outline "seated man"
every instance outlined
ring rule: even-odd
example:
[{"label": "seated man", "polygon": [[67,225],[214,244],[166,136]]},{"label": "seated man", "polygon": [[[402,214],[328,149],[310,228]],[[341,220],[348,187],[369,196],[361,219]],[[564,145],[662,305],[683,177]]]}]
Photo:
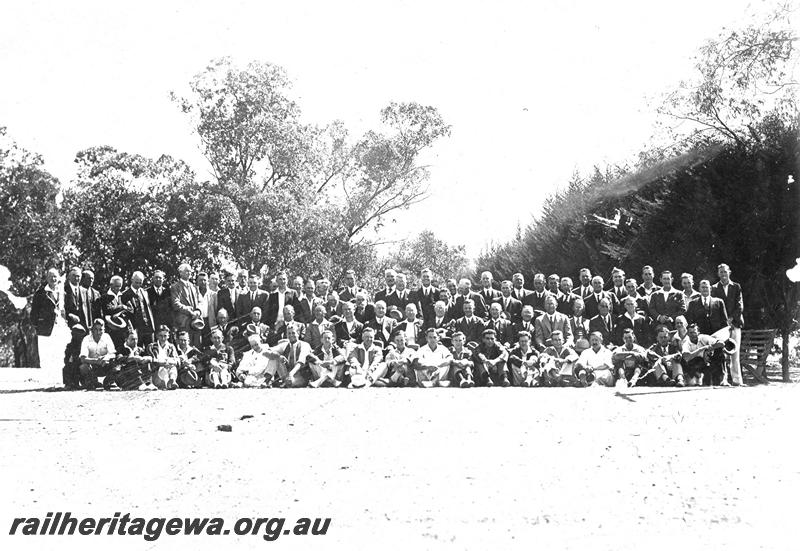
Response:
[{"label": "seated man", "polygon": [[316,304],[313,309],[313,320],[306,325],[305,337],[304,340],[309,343],[312,350],[317,350],[322,344],[322,334],[326,331],[334,332],[334,324],[325,319],[325,307],[321,304]]},{"label": "seated man", "polygon": [[617,379],[616,384],[622,387],[635,387],[641,375],[643,370],[647,365],[647,355],[646,350],[635,342],[635,337],[633,329],[628,328],[623,331],[623,344],[613,351],[612,358]]},{"label": "seated man", "polygon": [[492,387],[496,384],[505,387],[510,386],[510,382],[508,378],[508,369],[506,363],[508,357],[508,353],[503,347],[498,345],[495,340],[495,333],[493,329],[485,329],[482,335],[482,342],[475,349],[473,353],[474,373],[478,383],[483,386]]},{"label": "seated man", "polygon": [[561,332],[567,346],[572,346],[572,336],[569,318],[565,315],[556,311],[557,301],[553,295],[548,295],[545,299],[544,306],[545,312],[535,320],[535,341],[534,345],[537,351],[541,351],[552,344],[551,339],[552,332],[557,331]]},{"label": "seated man", "polygon": [[315,388],[326,386],[338,387],[341,383],[344,367],[346,363],[345,352],[341,349],[335,346],[334,339],[334,333],[330,330],[324,330],[321,335],[321,342],[320,346],[308,355],[308,362],[309,368],[313,375],[313,379],[309,384],[310,387]]},{"label": "seated man", "polygon": [[208,339],[210,344],[210,333],[214,330],[219,330],[223,336],[223,342],[226,344],[231,344],[234,339],[238,336],[240,329],[233,324],[229,322],[229,316],[228,312],[225,308],[221,308],[216,314],[216,325],[210,328]]},{"label": "seated man", "polygon": [[724,357],[723,352],[724,342],[712,336],[700,334],[696,322],[688,325],[688,332],[682,343],[682,356],[685,364],[684,371],[688,380],[688,386],[694,386],[711,385],[730,386],[724,376]]},{"label": "seated man", "polygon": [[286,341],[281,341],[270,350],[279,355],[279,363],[276,370],[285,388],[295,388],[307,386],[312,379],[316,381],[316,377],[312,378],[312,374],[308,367],[307,361],[308,355],[312,352],[307,342],[299,340],[299,333],[295,324],[287,324],[286,329]]},{"label": "seated man", "polygon": [[[521,386],[532,387],[539,386],[540,382],[539,357],[536,351],[531,345],[531,335],[525,331],[521,331],[518,336],[518,344],[509,353],[508,359],[509,369],[511,376],[511,383],[515,386]],[[550,296],[549,299],[554,297]]]},{"label": "seated man", "polygon": [[541,353],[539,357],[539,362],[542,381],[549,386],[566,386],[577,382],[574,376],[574,364],[578,358],[578,354],[571,348],[564,345],[563,334],[559,331],[554,331],[551,335],[551,345],[545,348]]},{"label": "seated man", "polygon": [[457,332],[452,335],[452,346],[450,349],[452,357],[451,366],[451,370],[453,374],[453,379],[460,388],[470,388],[475,386],[473,374],[473,369],[474,365],[472,356],[473,351],[465,347],[465,336],[462,332]]},{"label": "seated man", "polygon": [[446,305],[442,300],[437,300],[434,304],[434,313],[429,322],[423,324],[423,332],[430,328],[434,328],[439,336],[440,342],[446,346],[450,346],[452,337],[451,333],[454,325],[454,321],[447,317]]},{"label": "seated man", "polygon": [[262,309],[256,306],[251,309],[249,319],[245,318],[240,329],[240,333],[244,339],[248,339],[251,334],[257,335],[263,344],[269,341],[270,335],[270,327],[266,324],[262,322]]},{"label": "seated man", "polygon": [[630,296],[627,296],[621,301],[625,312],[616,318],[614,340],[614,344],[621,345],[624,341],[624,332],[630,329],[633,331],[636,343],[647,343],[648,324],[646,318],[637,311],[637,306],[636,299]]},{"label": "seated man", "polygon": [[522,308],[521,314],[521,318],[518,322],[514,324],[514,341],[516,342],[518,334],[524,331],[533,336],[535,333],[535,324],[534,311],[532,306],[527,305]]},{"label": "seated man", "polygon": [[612,306],[610,301],[603,297],[598,304],[599,313],[589,320],[588,328],[590,333],[597,332],[601,334],[603,341],[609,348],[613,346],[612,338],[615,330],[615,323],[611,314]]},{"label": "seated man", "polygon": [[178,355],[178,383],[181,388],[199,388],[203,385],[205,367],[199,365],[199,350],[190,344],[189,332],[181,330],[177,332],[176,339],[176,348]]},{"label": "seated man", "polygon": [[145,355],[144,349],[138,346],[138,336],[137,331],[133,330],[128,333],[125,343],[120,351],[118,351],[118,357],[120,369],[116,377],[116,384],[123,390],[158,390],[153,384],[152,386],[149,365],[153,358]]},{"label": "seated man", "polygon": [[394,332],[402,332],[406,334],[407,340],[407,346],[415,349],[419,348],[424,334],[422,330],[422,319],[417,319],[417,308],[412,302],[405,306],[404,310],[405,318],[396,325]]},{"label": "seated man", "polygon": [[107,376],[111,360],[116,356],[116,350],[112,339],[105,331],[105,324],[102,318],[98,318],[92,323],[90,334],[85,336],[81,343],[79,358],[81,363],[79,369],[84,387],[90,390],[99,388],[98,376]]},{"label": "seated man", "polygon": [[481,341],[481,336],[485,328],[484,321],[473,313],[474,303],[470,298],[463,301],[463,316],[456,320],[454,327],[454,331],[458,331],[464,333],[468,344],[471,342],[478,343]]},{"label": "seated man", "polygon": [[386,354],[383,372],[375,381],[375,386],[389,386],[404,387],[408,386],[413,379],[413,372],[412,365],[416,357],[416,351],[407,346],[407,340],[406,333],[402,332],[396,332],[394,338],[394,347]]},{"label": "seated man", "polygon": [[[354,309],[354,317],[361,323],[366,325],[366,323],[374,319],[375,315],[374,305],[368,303],[368,297],[366,292],[361,291],[356,294],[354,301],[355,302]],[[340,306],[345,302],[340,300]]]},{"label": "seated man", "polygon": [[348,351],[348,355],[362,340],[362,332],[364,328],[363,324],[354,318],[354,308],[352,303],[345,302],[342,307],[343,319],[336,323],[334,328],[337,346],[343,348]]},{"label": "seated man", "polygon": [[386,303],[380,299],[374,305],[374,309],[375,317],[365,323],[365,327],[369,327],[373,329],[375,333],[375,341],[380,342],[385,351],[393,341],[393,335],[398,324],[395,319],[386,315]]},{"label": "seated man", "polygon": [[287,339],[287,326],[294,326],[300,340],[304,340],[305,332],[306,328],[305,324],[295,320],[295,308],[291,305],[286,305],[283,309],[283,319],[277,321],[273,329],[268,338],[268,343],[271,345],[275,345],[281,340]]},{"label": "seated man", "polygon": [[443,345],[439,343],[438,335],[435,329],[431,328],[425,332],[426,344],[419,348],[413,367],[418,386],[426,387],[437,386],[449,386],[449,373],[452,356],[449,350]]},{"label": "seated man", "polygon": [[173,344],[168,341],[170,334],[169,328],[163,325],[157,329],[156,336],[156,342],[152,343],[148,346],[148,355],[154,359],[151,364],[153,375],[153,384],[161,389],[173,390],[179,388],[177,383],[179,359],[177,350]]},{"label": "seated man", "polygon": [[596,331],[589,334],[590,347],[582,352],[575,365],[575,375],[579,382],[579,386],[588,387],[596,382],[597,384],[610,387],[614,385],[614,378],[612,352],[607,348],[603,346],[603,338],[601,333]]},{"label": "seated man", "polygon": [[270,386],[275,371],[274,366],[274,356],[263,344],[257,335],[250,335],[249,340],[250,350],[244,353],[236,371],[236,379],[245,387],[257,387],[264,388]]},{"label": "seated man", "polygon": [[682,368],[682,354],[681,349],[677,344],[670,342],[670,334],[669,329],[665,326],[661,326],[657,329],[656,338],[657,342],[648,349],[648,355],[654,374],[655,384],[663,386],[668,386],[673,384],[679,387],[685,387],[685,381]]},{"label": "seated man", "polygon": [[342,382],[349,388],[360,388],[372,385],[380,374],[386,368],[383,364],[383,350],[374,344],[374,330],[370,328],[364,328],[361,334],[361,343],[355,346],[348,355],[348,361],[349,367],[346,371]]},{"label": "seated man", "polygon": [[511,349],[516,341],[516,335],[513,326],[510,321],[501,317],[502,312],[502,308],[499,303],[495,302],[490,305],[489,310],[490,315],[489,320],[485,323],[485,327],[494,329],[496,333],[496,341],[508,349]]},{"label": "seated man", "polygon": [[[205,357],[204,368],[207,386],[214,388],[226,388],[232,384],[235,361],[235,355],[232,347],[224,343],[222,331],[216,330],[211,331],[211,344],[206,350],[204,354]],[[233,386],[241,386],[241,383],[236,382]]]}]

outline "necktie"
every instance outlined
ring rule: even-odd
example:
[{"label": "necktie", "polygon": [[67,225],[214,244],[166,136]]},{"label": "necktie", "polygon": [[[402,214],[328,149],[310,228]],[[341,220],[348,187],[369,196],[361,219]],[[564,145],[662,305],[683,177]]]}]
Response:
[{"label": "necktie", "polygon": [[251,304],[255,302],[255,292],[251,292]]},{"label": "necktie", "polygon": [[296,348],[297,344],[290,344],[290,356],[289,361],[290,369],[293,368],[296,362]]}]

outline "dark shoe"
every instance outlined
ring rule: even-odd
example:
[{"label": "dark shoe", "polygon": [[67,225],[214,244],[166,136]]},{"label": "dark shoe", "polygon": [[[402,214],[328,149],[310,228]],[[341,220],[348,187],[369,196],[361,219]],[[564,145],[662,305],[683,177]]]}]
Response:
[{"label": "dark shoe", "polygon": [[510,386],[510,382],[507,377],[504,377],[501,382],[501,386],[504,387],[508,387]]},{"label": "dark shoe", "polygon": [[488,377],[486,380],[486,382],[485,386],[488,387],[494,387],[495,385],[494,381],[490,378],[492,377]]},{"label": "dark shoe", "polygon": [[686,385],[684,378],[682,375],[678,375],[675,380],[675,386],[678,387],[685,387]]}]

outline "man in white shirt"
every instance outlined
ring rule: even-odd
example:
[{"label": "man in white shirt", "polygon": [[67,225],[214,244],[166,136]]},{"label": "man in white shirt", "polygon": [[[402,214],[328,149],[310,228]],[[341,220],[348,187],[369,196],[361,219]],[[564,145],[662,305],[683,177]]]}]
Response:
[{"label": "man in white shirt", "polygon": [[418,385],[423,387],[442,386],[449,386],[449,374],[452,358],[451,352],[443,345],[439,343],[437,333],[434,328],[429,328],[426,332],[426,344],[419,349],[413,366]]},{"label": "man in white shirt", "polygon": [[112,340],[105,330],[105,324],[103,320],[98,318],[93,322],[90,333],[82,340],[80,354],[80,372],[86,389],[93,390],[99,386],[97,376],[105,376],[109,361],[115,357],[116,349]]},{"label": "man in white shirt", "polygon": [[370,328],[364,328],[361,335],[362,342],[356,346],[349,354],[348,358],[349,370],[349,383],[348,388],[359,388],[372,385],[380,374],[385,371],[385,367],[382,365],[383,353],[382,349],[374,345],[374,330]]},{"label": "man in white shirt", "polygon": [[416,357],[416,351],[407,346],[407,341],[406,334],[402,332],[397,332],[394,338],[394,346],[388,353],[385,358],[384,367],[383,372],[379,374],[375,381],[375,386],[391,386],[404,387],[410,384],[410,375],[412,375],[412,365]]},{"label": "man in white shirt", "polygon": [[[712,379],[714,375],[719,376],[723,368],[723,352],[724,342],[712,336],[700,334],[696,323],[691,323],[687,329],[687,334],[682,343],[682,356],[685,364],[684,373],[686,377],[688,386],[702,386],[704,382],[710,385],[714,383]],[[731,386],[725,378],[721,378],[719,386]]]},{"label": "man in white shirt", "polygon": [[601,385],[610,387],[614,385],[613,362],[611,350],[603,346],[603,338],[601,333],[595,331],[589,335],[590,347],[582,352],[576,363],[575,374],[578,379],[581,386],[586,387],[596,382]]}]

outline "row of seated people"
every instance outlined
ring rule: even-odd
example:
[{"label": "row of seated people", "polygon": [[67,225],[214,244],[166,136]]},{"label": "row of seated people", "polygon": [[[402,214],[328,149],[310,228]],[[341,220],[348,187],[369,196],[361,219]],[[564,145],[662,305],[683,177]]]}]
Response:
[{"label": "row of seated people", "polygon": [[212,332],[210,345],[201,350],[192,346],[187,332],[179,332],[174,346],[169,340],[170,332],[165,325],[158,329],[156,342],[140,348],[135,330],[131,330],[122,349],[118,351],[104,329],[104,321],[97,319],[81,344],[81,374],[85,388],[93,389],[101,386],[107,389],[143,390],[233,386],[294,388],[298,387],[445,386],[587,386],[594,384],[609,386],[726,384],[724,355],[726,340],[698,333],[697,324],[690,324],[683,339],[663,325],[657,331],[657,342],[647,349],[637,344],[633,329],[623,331],[623,345],[605,347],[600,332],[589,333],[589,347],[579,352],[566,345],[561,331],[553,331],[548,347],[537,352],[530,333],[521,330],[514,346],[509,349],[499,343],[495,329],[484,329],[479,342],[467,342],[465,333],[457,331],[451,335],[451,346],[443,345],[441,332],[431,327],[425,331],[426,342],[423,346],[409,345],[405,332],[396,332],[390,346],[384,347],[376,338],[373,328],[364,328],[360,344],[349,342],[339,347],[331,330],[322,331],[320,347],[313,349],[301,339],[294,325],[287,326],[285,337],[273,346],[265,345],[257,333],[248,336],[249,349],[238,360],[232,346],[225,343],[223,333],[217,329]]}]

